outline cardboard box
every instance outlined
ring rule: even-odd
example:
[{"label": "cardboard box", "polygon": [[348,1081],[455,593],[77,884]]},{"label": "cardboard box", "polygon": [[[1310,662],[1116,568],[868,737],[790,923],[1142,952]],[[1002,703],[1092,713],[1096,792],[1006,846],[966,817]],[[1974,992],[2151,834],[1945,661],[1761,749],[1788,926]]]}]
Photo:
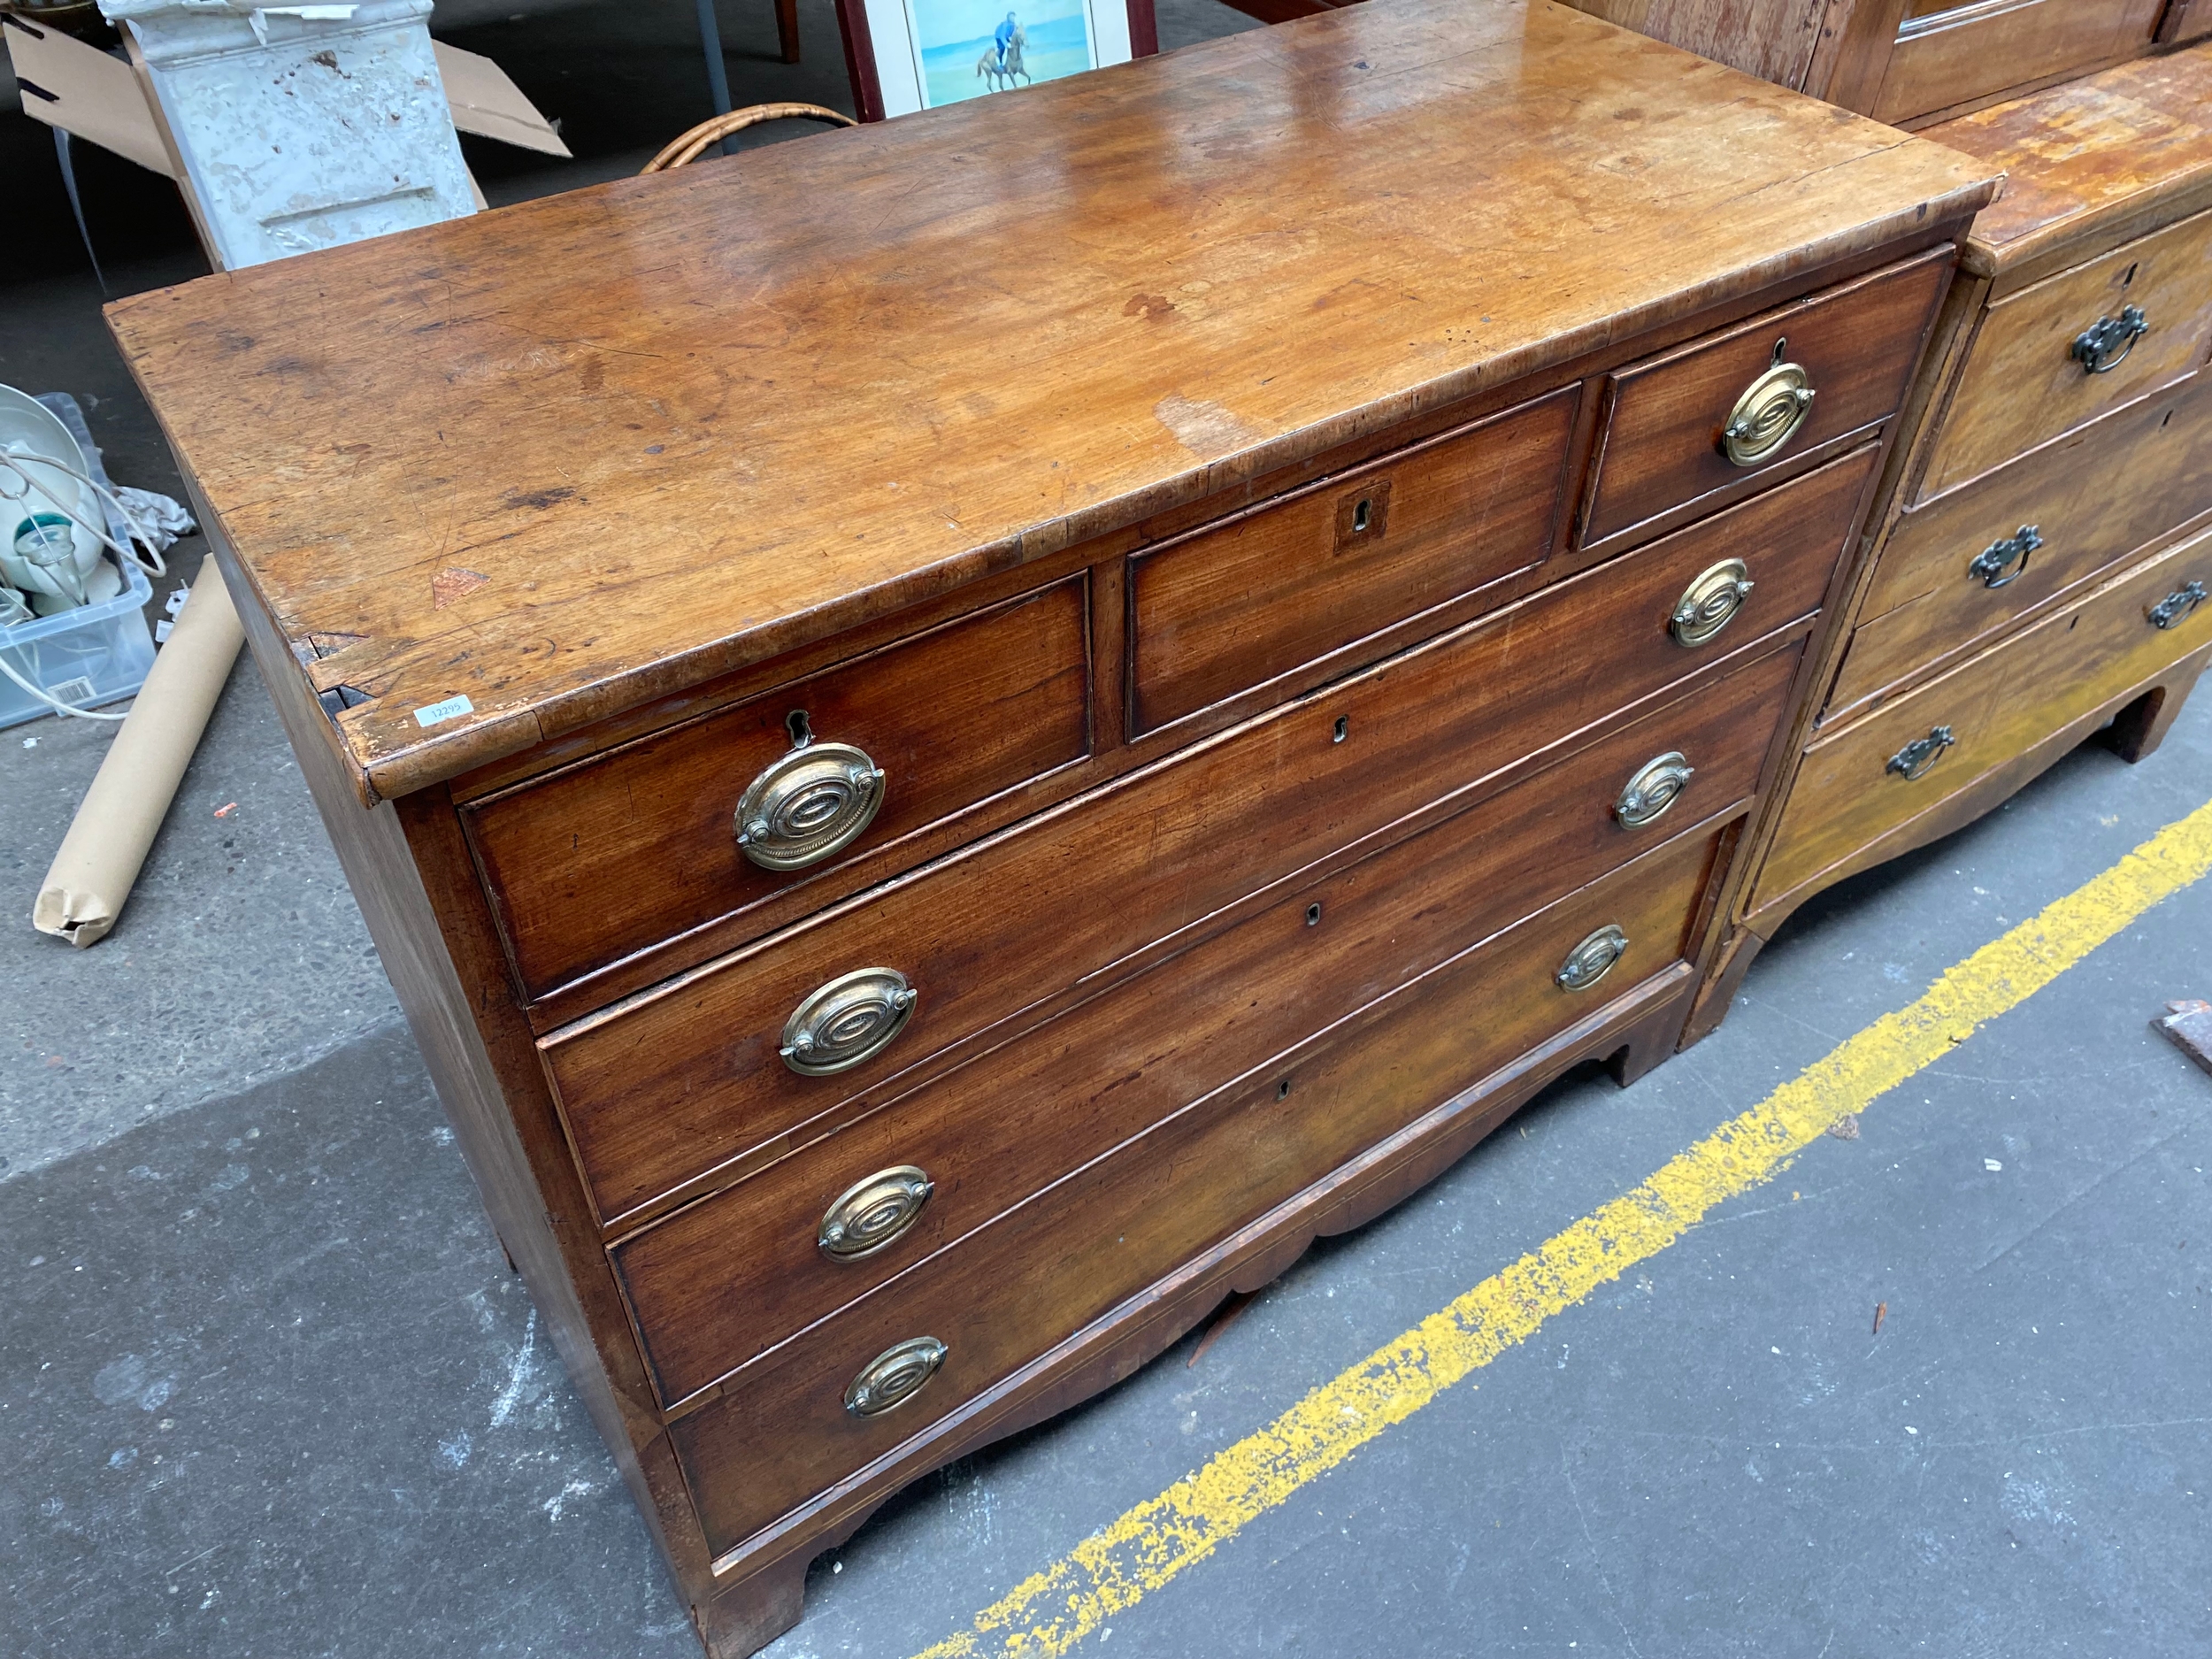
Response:
[{"label": "cardboard box", "polygon": [[[236,216],[230,204],[211,196],[195,180],[141,50],[129,61],[12,14],[0,14],[0,32],[22,92],[26,113],[177,181],[211,258],[218,270],[274,256],[222,221]],[[493,60],[437,42],[429,43],[450,127],[564,158],[571,153],[554,128]],[[299,14],[342,13],[296,17],[299,23],[349,23],[366,6],[342,4],[280,8],[274,26],[265,13],[234,13],[243,28],[249,17],[262,17],[262,33]],[[355,240],[344,218],[327,215],[297,247],[277,247],[275,252],[297,251],[324,241]],[[351,222],[362,235],[401,227],[356,215]],[[435,204],[434,218],[457,217],[457,205],[449,196]],[[476,208],[485,204],[464,169],[462,175]],[[373,89],[364,85],[358,96],[373,96]]]}]

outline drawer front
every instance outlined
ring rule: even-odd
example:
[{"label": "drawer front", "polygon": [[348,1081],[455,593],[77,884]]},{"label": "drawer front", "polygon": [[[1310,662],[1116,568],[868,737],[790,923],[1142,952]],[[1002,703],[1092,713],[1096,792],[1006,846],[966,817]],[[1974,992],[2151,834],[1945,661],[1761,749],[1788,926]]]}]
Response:
[{"label": "drawer front", "polygon": [[1973,4],[1923,9],[1918,6],[1900,30],[1870,112],[1876,120],[1895,125],[2044,81],[2086,71],[2148,44],[2164,0],[2016,0],[2001,7]]},{"label": "drawer front", "polygon": [[2180,598],[2164,613],[2171,626],[2154,626],[2158,607],[2195,581],[2212,590],[2212,532],[2192,538],[2124,573],[2011,639],[1811,747],[1806,752],[1758,882],[1753,911],[1787,895],[2105,703],[2212,642],[2212,599],[2191,608]]},{"label": "drawer front", "polygon": [[[1394,847],[1289,894],[1271,907],[711,1199],[687,1208],[615,1248],[613,1256],[664,1403],[675,1403],[1177,1110],[1504,927],[1569,895],[1680,829],[1751,795],[1801,649],[1794,643]],[[1627,826],[1616,810],[1631,778],[1671,754],[1695,770],[1663,815]],[[868,1254],[848,1259],[821,1247],[823,1226],[870,1208],[875,1194],[887,1194]],[[932,1188],[918,1207],[895,1171],[918,1169]]]},{"label": "drawer front", "polygon": [[[1080,575],[464,809],[463,817],[520,981],[533,996],[695,926],[741,912],[809,877],[838,868],[1010,787],[1086,756],[1089,748],[1087,579]],[[818,763],[881,771],[881,781],[854,793],[849,769],[830,777],[794,756],[795,717],[803,718]],[[755,841],[759,856],[798,868],[765,868],[738,844],[740,807],[757,803],[776,827]],[[830,845],[872,805],[873,816],[843,845]]]},{"label": "drawer front", "polygon": [[[2203,364],[2212,326],[2212,211],[2194,216],[2021,291],[1988,308],[1945,412],[1916,495],[1921,500],[1938,495],[2087,420],[2156,388]],[[2100,351],[2083,342],[2101,326],[2107,327],[2108,348]],[[2129,338],[2136,312],[2148,331]]]},{"label": "drawer front", "polygon": [[1348,644],[1540,562],[1549,550],[1559,510],[1578,393],[1571,388],[1387,459],[1129,560],[1131,729],[1141,733],[1295,669]]},{"label": "drawer front", "polygon": [[[1713,858],[1712,837],[1687,836],[1468,953],[1402,994],[1356,1033],[1212,1096],[969,1239],[883,1286],[731,1383],[718,1398],[671,1426],[712,1550],[726,1550],[798,1503],[861,1468],[1181,1264],[1486,1075],[1678,960]],[[945,1345],[941,1367],[906,1402],[875,1417],[855,1416],[844,1404],[849,1381],[895,1345],[927,1337]],[[1608,924],[1625,932],[1628,949],[1599,987],[1569,993],[1553,977],[1578,942]]]},{"label": "drawer front", "polygon": [[[1816,610],[1873,471],[1871,446],[1765,496],[1555,587],[964,851],[906,880],[805,922],[640,1000],[552,1034],[541,1046],[590,1192],[609,1223],[741,1155],[771,1156],[795,1126],[888,1098],[881,1087],[920,1061],[1394,820],[1629,707],[1727,652]],[[849,1071],[800,1076],[779,1056],[787,1021],[818,987],[870,967],[895,969],[918,996],[887,1048]],[[1702,645],[1678,644],[1669,620],[1691,590],[1732,558],[1744,562],[1754,585],[1733,619]]]},{"label": "drawer front", "polygon": [[2198,373],[2175,392],[2140,400],[1902,518],[1891,529],[1829,704],[1832,715],[1843,712],[2131,553],[2212,508],[2212,378]]},{"label": "drawer front", "polygon": [[[1608,376],[1606,427],[1593,470],[1580,539],[1587,546],[1633,533],[1656,517],[1760,475],[1826,442],[1887,419],[1900,404],[1955,262],[1947,248],[1802,301]],[[1813,396],[1793,429],[1784,423],[1754,447],[1787,431],[1770,455],[1741,466],[1724,453],[1724,430],[1747,400],[1771,415],[1781,410],[1788,377],[1770,380],[1779,349],[1781,365],[1798,365]]]}]

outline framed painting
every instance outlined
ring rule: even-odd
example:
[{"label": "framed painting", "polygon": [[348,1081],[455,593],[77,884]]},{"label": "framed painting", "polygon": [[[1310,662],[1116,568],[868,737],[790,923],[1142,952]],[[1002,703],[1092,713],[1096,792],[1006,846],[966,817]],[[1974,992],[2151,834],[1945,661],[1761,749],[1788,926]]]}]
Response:
[{"label": "framed painting", "polygon": [[857,113],[863,120],[875,120],[979,97],[1153,54],[1158,50],[1152,0],[836,0]]}]

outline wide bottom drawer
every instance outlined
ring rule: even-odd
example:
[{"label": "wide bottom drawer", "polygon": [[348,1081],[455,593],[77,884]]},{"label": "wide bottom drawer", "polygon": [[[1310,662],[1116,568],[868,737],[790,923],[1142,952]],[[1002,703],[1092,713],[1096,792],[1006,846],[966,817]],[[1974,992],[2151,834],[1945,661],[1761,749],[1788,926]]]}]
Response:
[{"label": "wide bottom drawer", "polygon": [[2200,597],[2212,584],[2212,532],[2191,537],[2116,577],[2082,599],[1866,718],[1821,739],[1805,752],[1746,914],[1752,915],[1779,902],[2080,718],[2212,641],[2212,605]]},{"label": "wide bottom drawer", "polygon": [[[1472,949],[1304,1048],[1220,1089],[964,1240],[890,1280],[739,1378],[670,1430],[712,1550],[720,1554],[868,1464],[1214,1243],[1268,1212],[1433,1107],[1683,959],[1725,830],[1679,836],[1578,893]],[[1623,941],[1610,968],[1594,979],[1571,969],[1604,959],[1610,928]]]},{"label": "wide bottom drawer", "polygon": [[[626,1240],[612,1252],[662,1402],[674,1404],[1162,1118],[1502,928],[1571,893],[1689,825],[1743,806],[1753,793],[1802,648],[1794,642],[1390,848],[1286,894],[1279,902],[753,1177]],[[1650,793],[1632,802],[1632,780]]]}]

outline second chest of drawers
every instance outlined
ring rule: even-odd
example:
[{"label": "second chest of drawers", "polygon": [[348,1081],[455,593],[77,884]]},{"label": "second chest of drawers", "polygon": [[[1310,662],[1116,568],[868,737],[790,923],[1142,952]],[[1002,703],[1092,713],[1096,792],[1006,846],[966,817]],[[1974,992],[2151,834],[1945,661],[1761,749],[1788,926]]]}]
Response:
[{"label": "second chest of drawers", "polygon": [[2135,61],[1928,129],[1930,135],[2007,169],[2008,194],[1978,219],[1927,379],[1909,417],[1896,494],[1823,692],[1817,727],[1786,784],[1773,836],[1691,1029],[1717,1021],[1758,946],[1807,898],[1846,876],[1936,838],[1993,808],[2098,728],[2131,760],[2152,750],[2204,667],[2212,557],[2201,532],[2212,515],[2212,45]]}]

